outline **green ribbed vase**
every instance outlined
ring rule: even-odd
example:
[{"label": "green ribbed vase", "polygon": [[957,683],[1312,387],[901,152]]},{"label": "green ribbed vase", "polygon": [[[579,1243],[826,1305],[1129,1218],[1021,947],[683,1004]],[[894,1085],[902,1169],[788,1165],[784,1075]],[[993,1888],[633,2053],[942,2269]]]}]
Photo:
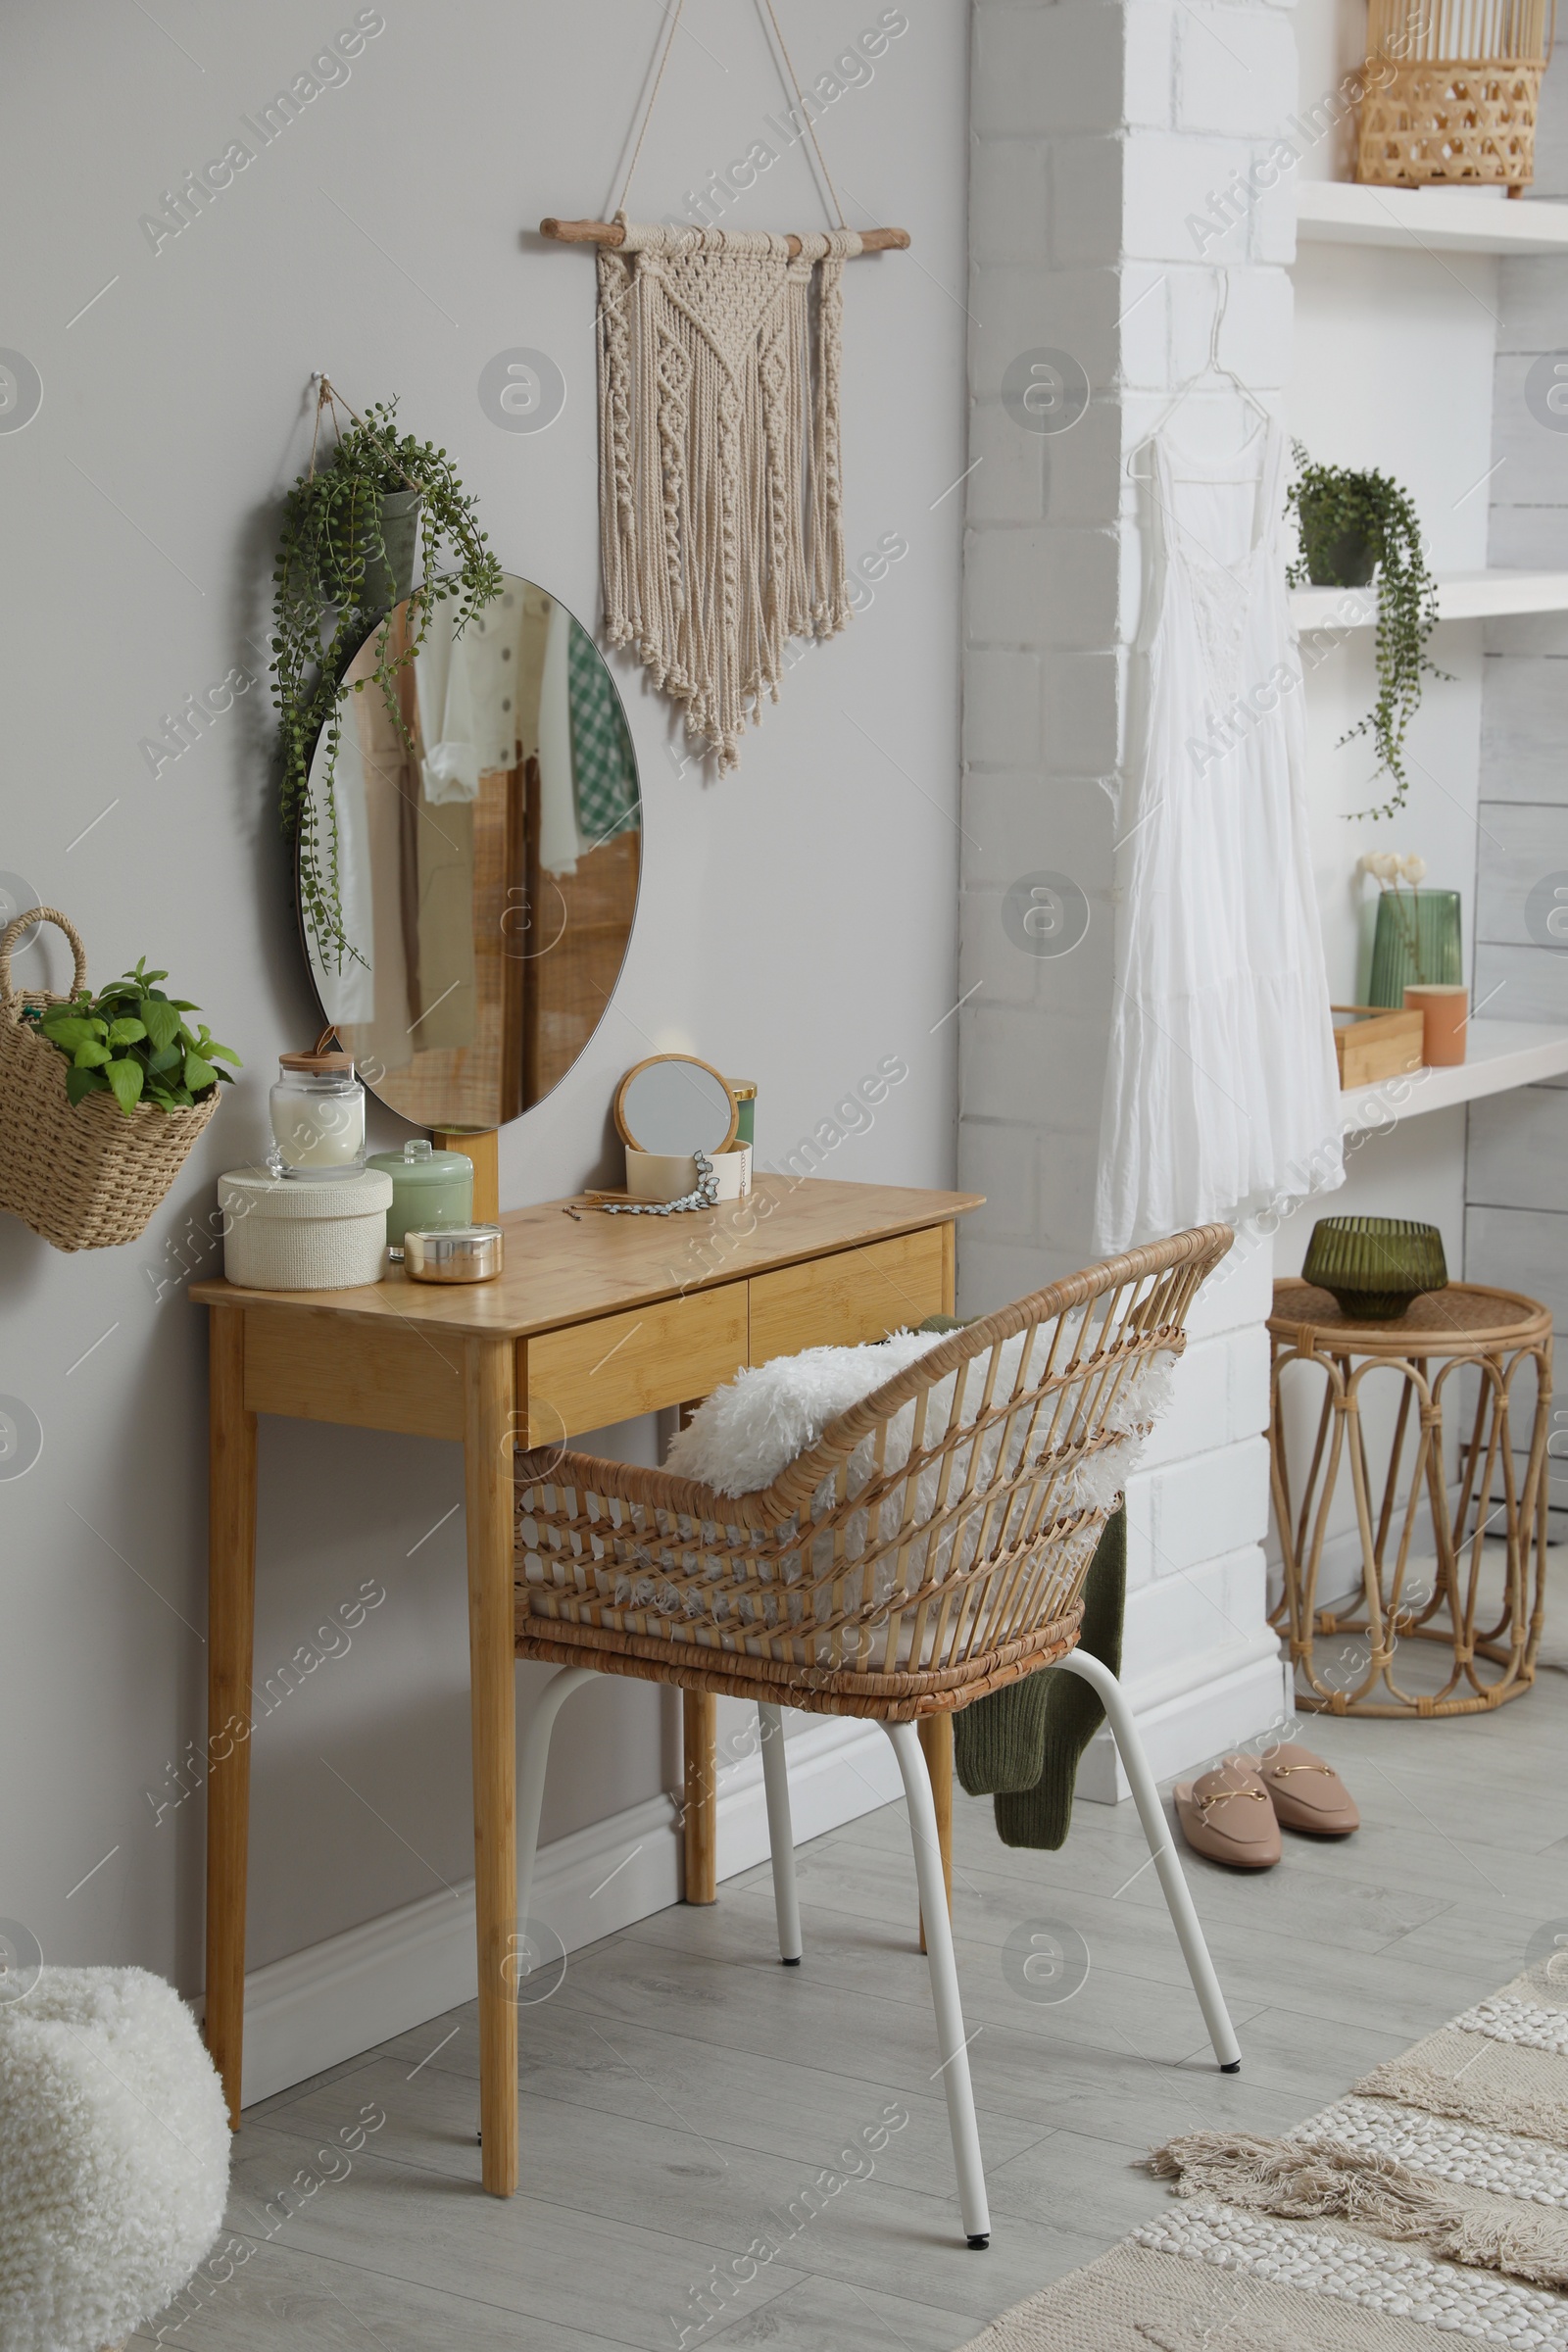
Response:
[{"label": "green ribbed vase", "polygon": [[1405,986],[1463,982],[1460,894],[1454,890],[1383,890],[1379,897],[1368,1002],[1379,1007],[1403,1008]]},{"label": "green ribbed vase", "polygon": [[1347,1215],[1320,1219],[1316,1222],[1301,1273],[1304,1280],[1330,1293],[1348,1319],[1362,1321],[1390,1321],[1404,1314],[1415,1298],[1443,1289],[1448,1281],[1440,1228],[1426,1223],[1365,1215]]}]

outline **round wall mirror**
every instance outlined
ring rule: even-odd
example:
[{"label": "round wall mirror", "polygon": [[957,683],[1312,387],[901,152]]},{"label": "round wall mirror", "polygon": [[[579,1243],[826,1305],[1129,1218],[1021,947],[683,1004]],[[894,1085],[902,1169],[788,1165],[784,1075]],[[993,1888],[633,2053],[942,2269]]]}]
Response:
[{"label": "round wall mirror", "polygon": [[409,605],[399,605],[354,657],[331,784],[325,734],[317,745],[310,781],[322,847],[335,835],[345,935],[355,951],[334,970],[310,939],[306,947],[322,1010],[374,1095],[411,1123],[432,1129],[496,1128],[543,1099],[575,1062],[604,1014],[622,966],[635,913],[640,872],[641,806],[635,756],[617,688],[590,636],[561,603],[532,582],[504,574],[502,593],[455,637],[448,605],[437,606],[419,652],[391,678],[391,705],[374,677],[384,628],[392,653],[409,644]]}]

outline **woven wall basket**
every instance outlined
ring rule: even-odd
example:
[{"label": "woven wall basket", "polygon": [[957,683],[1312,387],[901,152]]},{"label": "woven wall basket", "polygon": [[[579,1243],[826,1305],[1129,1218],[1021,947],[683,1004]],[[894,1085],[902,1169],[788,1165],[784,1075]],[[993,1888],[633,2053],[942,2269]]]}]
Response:
[{"label": "woven wall basket", "polygon": [[140,1237],[217,1106],[217,1094],[190,1108],[167,1113],[150,1104],[137,1104],[127,1116],[110,1094],[94,1093],[74,1106],[67,1096],[68,1058],[23,1021],[24,1006],[42,1007],[68,1001],[56,995],[17,991],[12,982],[11,956],[18,939],[36,922],[51,921],[70,939],[74,961],[73,992],[86,985],[86,949],[67,916],[47,906],[20,915],[0,937],[0,1209],[22,1218],[33,1231],[62,1250],[118,1246]]}]

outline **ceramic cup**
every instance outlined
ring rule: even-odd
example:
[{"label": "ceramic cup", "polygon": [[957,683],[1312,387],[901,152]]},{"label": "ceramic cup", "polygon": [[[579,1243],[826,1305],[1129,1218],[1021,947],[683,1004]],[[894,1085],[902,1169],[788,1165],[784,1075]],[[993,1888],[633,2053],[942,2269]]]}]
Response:
[{"label": "ceramic cup", "polygon": [[1421,1011],[1425,1030],[1423,1059],[1428,1066],[1439,1067],[1465,1063],[1470,996],[1466,985],[1461,983],[1407,985],[1403,993],[1404,1007]]},{"label": "ceramic cup", "polygon": [[[627,1192],[633,1200],[660,1202],[678,1200],[697,1188],[699,1176],[694,1157],[645,1152],[626,1147]],[[716,1153],[713,1163],[718,1179],[718,1200],[723,1200],[743,1198],[751,1189],[751,1148],[743,1147]]]}]

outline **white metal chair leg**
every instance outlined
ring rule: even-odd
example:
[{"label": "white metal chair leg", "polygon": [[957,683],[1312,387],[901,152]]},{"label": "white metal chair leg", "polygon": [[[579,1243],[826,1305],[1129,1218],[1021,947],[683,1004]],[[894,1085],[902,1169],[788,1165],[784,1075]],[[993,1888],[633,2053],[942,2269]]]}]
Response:
[{"label": "white metal chair leg", "polygon": [[934,1804],[925,1760],[913,1722],[884,1723],[899,1763],[906,1796],[939,2042],[963,2226],[970,2247],[983,2248],[990,2243],[990,2222]]},{"label": "white metal chair leg", "polygon": [[516,1792],[516,1916],[520,1931],[526,1921],[536,1855],[549,1748],[555,1721],[564,1702],[578,1689],[596,1678],[593,1668],[569,1667],[559,1670],[541,1691],[521,1743]]},{"label": "white metal chair leg", "polygon": [[1241,2051],[1134,1718],[1118,1680],[1101,1660],[1077,1648],[1054,1663],[1055,1670],[1071,1672],[1089,1684],[1102,1702],[1115,1740],[1189,1973],[1219,2065],[1227,2074],[1240,2071]]},{"label": "white metal chair leg", "polygon": [[783,1726],[780,1707],[759,1701],[758,1712],[778,1935],[781,1959],[784,1966],[800,1966],[803,1946],[796,1880],[794,1847]]}]

